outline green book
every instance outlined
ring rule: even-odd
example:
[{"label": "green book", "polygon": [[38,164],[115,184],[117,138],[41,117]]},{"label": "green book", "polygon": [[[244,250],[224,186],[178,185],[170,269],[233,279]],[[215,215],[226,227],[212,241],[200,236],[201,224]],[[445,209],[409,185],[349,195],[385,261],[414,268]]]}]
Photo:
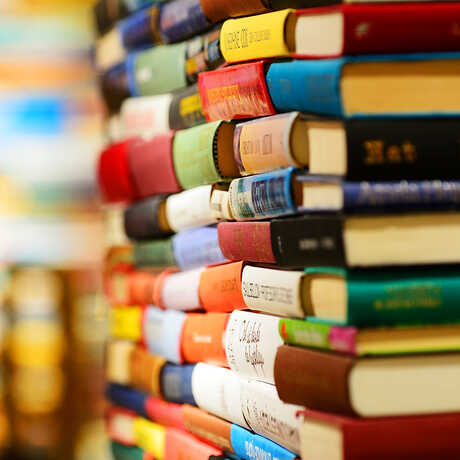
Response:
[{"label": "green book", "polygon": [[115,442],[111,442],[111,447],[114,460],[144,460],[144,451],[136,447],[129,447]]},{"label": "green book", "polygon": [[147,242],[139,242],[134,245],[134,261],[136,266],[141,267],[151,267],[156,266],[163,267],[176,265],[172,238],[168,238],[166,239],[160,239]]},{"label": "green book", "polygon": [[233,153],[233,143],[234,125],[220,120],[177,132],[174,138],[173,147],[173,157],[174,167],[178,181],[182,188],[189,189],[203,185],[208,185],[239,176]]},{"label": "green book", "polygon": [[186,71],[185,67],[186,59],[186,42],[177,44],[157,46],[135,54],[133,59],[134,73],[134,77],[137,96],[157,95],[174,91],[183,88],[187,86]]},{"label": "green book", "polygon": [[450,323],[460,321],[460,267],[415,268],[396,268],[360,270],[345,270],[327,267],[317,267],[304,270],[310,281],[310,289],[304,294],[309,315],[326,320],[359,327],[375,327],[379,326]]}]

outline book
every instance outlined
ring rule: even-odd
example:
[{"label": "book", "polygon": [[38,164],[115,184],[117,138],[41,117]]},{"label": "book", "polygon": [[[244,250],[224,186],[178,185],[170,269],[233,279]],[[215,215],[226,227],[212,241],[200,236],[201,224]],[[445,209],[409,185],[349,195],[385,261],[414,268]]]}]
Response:
[{"label": "book", "polygon": [[[227,62],[231,63],[256,59],[297,56],[298,57],[335,57],[343,55],[448,51],[458,51],[460,44],[459,38],[451,24],[455,17],[460,19],[460,8],[454,3],[412,3],[390,4],[392,5],[347,4],[335,5],[296,11],[290,9],[225,21],[221,33],[221,46],[223,55]],[[440,39],[435,41],[428,39],[426,32],[428,27]]]},{"label": "book", "polygon": [[226,122],[219,121],[177,132],[174,138],[173,147],[173,159],[178,181],[183,189],[188,189],[208,184],[212,184],[238,176],[238,171],[233,157],[232,142],[234,130],[234,126]]},{"label": "book", "polygon": [[142,331],[141,326],[145,308],[137,306],[114,306],[110,309],[109,316],[109,329],[112,337],[122,340],[128,340],[134,342],[139,342],[142,338]]},{"label": "book", "polygon": [[460,452],[460,448],[456,428],[460,420],[460,414],[441,414],[406,417],[399,417],[364,419],[345,417],[316,411],[306,410],[304,414],[304,421],[301,431],[301,449],[302,457],[314,460],[321,460],[325,458],[332,460],[364,460],[370,457],[380,460],[390,459],[399,460],[408,459],[433,460],[438,459],[440,455],[453,458]]},{"label": "book", "polygon": [[428,325],[384,328],[380,327],[359,329],[352,326],[344,326],[312,319],[306,320],[281,319],[279,323],[280,334],[285,344],[294,346],[326,350],[358,356],[422,353],[434,353],[460,351],[460,324],[451,324],[434,326]]},{"label": "book", "polygon": [[298,171],[293,167],[232,180],[229,189],[229,201],[232,217],[238,221],[255,220],[292,215],[297,213],[346,211],[350,213],[361,213],[367,211],[383,212],[388,211],[399,212],[403,211],[457,209],[460,202],[460,181],[423,181],[375,182],[344,182],[335,177],[314,176]]},{"label": "book", "polygon": [[120,63],[101,73],[98,79],[99,86],[103,99],[108,110],[112,115],[118,113],[119,110],[124,100],[130,97],[131,93],[129,79],[129,74],[126,61]]},{"label": "book", "polygon": [[108,383],[105,391],[106,395],[106,398],[114,404],[128,410],[132,411],[137,414],[147,417],[146,408],[146,402],[148,398],[144,393],[136,391],[126,386],[112,383]]},{"label": "book", "polygon": [[[266,81],[275,111],[284,112],[295,110],[326,115],[349,117],[355,116],[410,115],[426,116],[439,115],[455,115],[459,113],[460,106],[456,85],[450,85],[451,76],[456,74],[460,65],[460,53],[435,53],[376,55],[361,55],[356,57],[334,58],[323,60],[296,60],[271,64],[267,72]],[[206,98],[202,92],[203,104]]]},{"label": "book", "polygon": [[111,449],[111,453],[113,456],[114,460],[155,460],[152,456],[146,453],[141,449],[137,447],[132,447],[123,445],[112,441],[110,444]]},{"label": "book", "polygon": [[201,3],[204,13],[212,22],[218,22],[230,17],[251,15],[262,12],[267,11],[267,4],[262,0],[238,0],[230,2],[226,2],[222,0],[202,0]]},{"label": "book", "polygon": [[173,97],[169,111],[169,128],[172,130],[186,129],[205,123],[206,119],[203,112],[202,103],[197,84],[194,84],[184,89],[173,93]]},{"label": "book", "polygon": [[279,397],[286,403],[303,405],[311,409],[364,417],[409,415],[459,412],[460,402],[455,391],[460,379],[459,367],[460,357],[459,353],[369,358],[361,358],[283,345],[278,350],[275,365],[275,382]]},{"label": "book", "polygon": [[422,324],[453,323],[458,322],[459,314],[458,310],[459,274],[457,267],[440,267],[402,268],[366,270],[344,270],[331,267],[315,267],[306,270],[309,289],[303,291],[305,305],[309,306],[305,311],[310,315],[326,321],[358,327],[371,327]]},{"label": "book", "polygon": [[455,235],[460,224],[460,215],[455,212],[440,212],[436,213],[423,213],[347,216],[336,214],[313,214],[281,219],[274,219],[268,222],[224,222],[218,224],[219,243],[224,257],[230,260],[277,264],[282,267],[309,267],[326,265],[345,267],[362,267],[439,264],[457,263],[460,257],[460,248],[456,246]]},{"label": "book", "polygon": [[105,417],[105,425],[107,434],[111,440],[126,446],[136,446],[136,441],[134,433],[134,421],[137,416],[135,412],[120,407],[112,406],[106,410]]},{"label": "book", "polygon": [[135,344],[129,341],[112,340],[107,343],[105,353],[105,372],[106,378],[110,381],[115,382],[121,385],[128,385],[131,379],[129,363],[130,358],[135,346]]}]

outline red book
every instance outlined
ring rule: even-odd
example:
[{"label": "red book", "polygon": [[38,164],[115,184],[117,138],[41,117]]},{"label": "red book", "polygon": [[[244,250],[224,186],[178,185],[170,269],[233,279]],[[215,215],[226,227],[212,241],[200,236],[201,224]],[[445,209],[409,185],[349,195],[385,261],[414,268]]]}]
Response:
[{"label": "red book", "polygon": [[218,224],[218,231],[219,245],[224,256],[229,260],[236,261],[241,260],[265,263],[276,263],[275,257],[273,253],[271,239],[271,229],[270,222],[229,222]]},{"label": "red book", "polygon": [[183,405],[164,401],[153,397],[148,397],[146,403],[146,412],[150,420],[156,423],[167,427],[171,427],[183,430],[186,430],[183,411]]},{"label": "red book", "polygon": [[201,460],[210,458],[212,456],[218,456],[222,455],[222,451],[200,440],[191,434],[172,428],[166,430],[166,442],[164,459],[171,460]]},{"label": "red book", "polygon": [[331,57],[343,55],[374,53],[400,53],[446,51],[460,50],[460,4],[456,2],[420,2],[422,3],[354,4],[344,4],[298,11],[297,39],[296,57]]},{"label": "red book", "polygon": [[98,166],[98,180],[103,199],[107,202],[124,202],[131,201],[135,195],[135,190],[128,165],[128,154],[132,139],[120,143],[112,144],[101,153]]},{"label": "red book", "polygon": [[460,420],[460,413],[406,417],[400,417],[365,419],[337,416],[322,412],[306,410],[304,414],[305,421],[301,431],[301,450],[302,458],[313,460],[425,460],[460,459],[460,438],[459,434]]},{"label": "red book", "polygon": [[199,78],[199,90],[205,116],[208,121],[229,120],[272,115],[276,114],[268,90],[265,75],[267,64],[265,60],[221,68],[215,71],[200,73]]},{"label": "red book", "polygon": [[171,132],[166,134],[156,136],[149,140],[139,139],[134,142],[129,151],[128,162],[133,181],[134,187],[138,198],[143,198],[154,195],[176,193],[182,190],[178,183],[173,163],[172,152],[172,144],[175,133]]}]

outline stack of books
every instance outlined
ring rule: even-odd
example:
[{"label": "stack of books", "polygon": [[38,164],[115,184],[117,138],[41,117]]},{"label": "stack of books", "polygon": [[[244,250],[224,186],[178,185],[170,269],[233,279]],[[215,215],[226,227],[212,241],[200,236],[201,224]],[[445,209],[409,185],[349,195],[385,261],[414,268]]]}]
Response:
[{"label": "stack of books", "polygon": [[[456,3],[355,3],[317,7],[309,1],[243,2],[174,0],[149,6],[119,21],[98,40],[96,56],[103,91],[111,116],[108,128],[109,144],[99,157],[98,176],[102,196],[110,208],[110,246],[106,255],[105,288],[111,303],[111,339],[107,349],[108,430],[116,459],[144,458],[201,460],[210,458],[335,460],[455,458],[460,455],[459,423],[460,347],[460,156],[460,5]],[[96,12],[107,8],[102,0]]]}]

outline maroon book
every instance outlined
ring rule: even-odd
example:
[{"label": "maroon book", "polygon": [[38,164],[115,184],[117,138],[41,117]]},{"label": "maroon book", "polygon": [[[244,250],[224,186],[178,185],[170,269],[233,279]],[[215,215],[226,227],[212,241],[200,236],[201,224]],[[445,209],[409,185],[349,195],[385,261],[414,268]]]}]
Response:
[{"label": "maroon book", "polygon": [[[406,417],[396,417],[364,419],[332,415],[324,412],[306,410],[303,415],[305,420],[301,435],[301,448],[302,458],[310,460],[326,460],[321,451],[314,451],[320,446],[316,443],[319,438],[314,433],[318,427],[332,428],[339,431],[342,444],[340,460],[436,460],[447,459],[451,460],[460,458],[460,413]],[[325,437],[321,438],[324,443],[334,442],[333,434],[331,438]],[[327,460],[336,460],[336,458],[327,457]]]}]

